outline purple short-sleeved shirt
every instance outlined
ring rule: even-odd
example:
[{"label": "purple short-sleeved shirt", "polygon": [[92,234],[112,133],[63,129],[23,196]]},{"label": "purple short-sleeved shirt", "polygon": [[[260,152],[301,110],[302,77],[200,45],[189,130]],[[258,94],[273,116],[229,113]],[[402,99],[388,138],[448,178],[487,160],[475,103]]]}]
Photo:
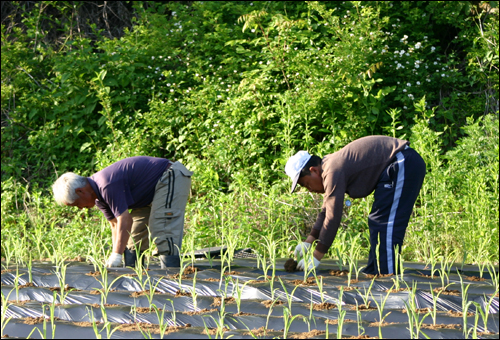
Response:
[{"label": "purple short-sleeved shirt", "polygon": [[87,178],[90,184],[97,195],[96,205],[104,214],[107,219],[111,220],[119,216],[127,210],[147,206],[152,202],[154,195],[156,184],[170,163],[168,159],[144,156],[137,156],[121,160],[109,166]]}]

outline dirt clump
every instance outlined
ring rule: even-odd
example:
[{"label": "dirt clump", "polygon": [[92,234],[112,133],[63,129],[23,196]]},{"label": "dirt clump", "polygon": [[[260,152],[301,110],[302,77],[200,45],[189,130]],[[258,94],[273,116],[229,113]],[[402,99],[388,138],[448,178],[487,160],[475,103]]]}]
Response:
[{"label": "dirt clump", "polygon": [[295,272],[297,268],[297,261],[296,261],[292,258],[291,258],[287,260],[284,265],[284,268],[286,272]]},{"label": "dirt clump", "polygon": [[204,281],[213,282],[219,282],[220,280],[221,279],[213,278],[206,278],[208,279],[204,279]]},{"label": "dirt clump", "polygon": [[200,315],[217,311],[217,309],[208,309],[207,308],[197,311],[193,311],[185,312],[181,313],[184,314],[191,316],[196,315]]},{"label": "dirt clump", "polygon": [[398,289],[389,289],[385,290],[385,292],[392,293],[396,293],[404,291],[411,291],[411,288],[400,288]]},{"label": "dirt clump", "polygon": [[364,274],[366,277],[371,279],[374,278],[384,278],[394,276],[394,274],[374,274],[376,275],[370,274]]},{"label": "dirt clump", "polygon": [[254,313],[241,312],[241,311],[232,315],[237,317],[241,316],[250,316],[259,315]]},{"label": "dirt clump", "polygon": [[[218,330],[217,328],[208,328],[203,330],[202,334],[209,335],[216,335]],[[226,327],[223,327],[222,330],[222,332],[226,332],[230,330]]]},{"label": "dirt clump", "polygon": [[301,339],[310,338],[322,335],[326,333],[325,331],[313,330],[312,331],[301,333],[290,336],[290,338],[295,339]]},{"label": "dirt clump", "polygon": [[383,321],[381,324],[381,322],[377,322],[369,323],[368,327],[383,327],[395,324],[399,324],[396,322],[389,322],[391,323]]},{"label": "dirt clump", "polygon": [[184,291],[178,290],[177,290],[175,294],[175,297],[188,296],[192,296],[191,292]]},{"label": "dirt clump", "polygon": [[[357,306],[357,310],[374,310],[378,308],[371,306],[370,307],[371,301],[370,302],[369,300],[367,304],[362,304]],[[354,304],[352,307],[353,310],[356,310],[356,306]]]},{"label": "dirt clump", "polygon": [[[297,286],[297,285],[310,286],[316,286],[317,284],[316,279],[313,277],[309,277],[304,281],[299,279],[290,281],[293,284]],[[322,278],[320,277],[322,276],[318,276],[318,279]]]},{"label": "dirt clump", "polygon": [[97,277],[101,275],[102,274],[98,271],[91,271],[87,273],[84,274],[87,276]]},{"label": "dirt clump", "polygon": [[29,302],[31,301],[29,300],[18,300],[20,301],[13,300],[9,300],[8,303],[19,305],[23,305]]},{"label": "dirt clump", "polygon": [[271,300],[266,300],[260,303],[266,307],[267,308],[271,308],[271,306],[276,306],[284,304],[284,302],[280,300],[275,301]]},{"label": "dirt clump", "polygon": [[[413,311],[417,313],[418,314],[424,314],[429,313],[433,310],[432,309],[428,307],[426,308],[418,308]],[[404,314],[408,313],[408,311],[405,307],[402,311],[403,315]]]},{"label": "dirt clump", "polygon": [[338,306],[332,303],[324,302],[322,303],[314,304],[313,307],[314,310],[318,311],[325,310],[329,310],[334,308],[338,308],[336,307]]},{"label": "dirt clump", "polygon": [[266,336],[268,332],[273,332],[275,331],[271,329],[267,329],[263,326],[257,329],[254,329],[249,332],[242,334],[245,335],[249,335],[253,337],[259,337]]},{"label": "dirt clump", "polygon": [[232,275],[239,275],[242,273],[240,272],[234,271],[228,272],[230,271],[224,273],[225,276]]},{"label": "dirt clump", "polygon": [[183,275],[188,275],[193,274],[199,270],[193,266],[189,266],[187,267],[186,267],[183,273]]},{"label": "dirt clump", "polygon": [[86,262],[86,258],[83,257],[79,255],[73,258],[68,259],[68,261],[81,262]]},{"label": "dirt clump", "polygon": [[24,288],[30,287],[34,287],[36,286],[32,283],[34,282],[28,282],[28,283],[21,285],[18,286],[19,289]]},{"label": "dirt clump", "polygon": [[356,289],[355,287],[343,286],[338,286],[336,287],[340,290],[342,287],[343,291],[351,291]]},{"label": "dirt clump", "polygon": [[191,278],[185,275],[182,275],[182,276],[178,273],[169,275],[166,276],[170,279],[176,280],[179,279],[180,275],[182,277],[180,278],[185,280],[187,279],[191,279]]},{"label": "dirt clump", "polygon": [[461,325],[459,324],[438,324],[434,325],[430,324],[422,324],[421,328],[428,329],[436,330],[439,329],[457,329],[457,330],[461,329]]},{"label": "dirt clump", "polygon": [[154,311],[151,307],[136,307],[136,309],[135,309],[137,313],[142,313],[140,314],[146,313],[150,313]]},{"label": "dirt clump", "polygon": [[[339,321],[338,319],[329,319],[324,321],[326,322],[325,323],[332,325],[338,325]],[[343,323],[356,323],[357,321],[350,319],[344,319]]]},{"label": "dirt clump", "polygon": [[[150,290],[143,290],[145,291],[134,292],[130,295],[128,296],[136,298],[143,295],[147,295],[150,294]],[[159,293],[159,291],[155,290],[155,293]]]},{"label": "dirt clump", "polygon": [[[213,307],[217,307],[221,306],[222,302],[222,298],[220,297],[215,297],[213,303],[209,306]],[[234,297],[226,297],[228,298],[224,298],[224,300],[225,304],[231,304],[236,302],[236,301]]]},{"label": "dirt clump", "polygon": [[348,274],[350,272],[347,270],[333,270],[329,271],[329,274],[333,276],[344,276]]},{"label": "dirt clump", "polygon": [[101,291],[97,290],[91,290],[90,293],[92,295],[100,295],[101,293]]},{"label": "dirt clump", "polygon": [[[120,331],[140,331],[149,332],[155,334],[160,334],[160,329],[159,325],[142,322],[138,322],[140,323],[126,324],[122,324],[119,328]],[[191,324],[187,324],[184,326],[171,326],[167,327],[164,334],[166,334],[177,331],[181,329],[187,328],[191,327]]]},{"label": "dirt clump", "polygon": [[[463,317],[463,312],[455,311],[451,311],[451,310],[447,312],[447,314],[453,317]],[[467,316],[470,317],[474,316],[474,313],[470,312],[469,313],[468,311]]]},{"label": "dirt clump", "polygon": [[450,295],[457,296],[461,296],[461,292],[457,290],[452,290],[444,289],[443,287],[439,287],[432,290],[436,293],[440,293],[444,295]]},{"label": "dirt clump", "polygon": [[[93,325],[93,323],[89,322],[74,322],[75,325],[82,327],[92,327]],[[96,321],[96,324],[98,324],[101,322]]]},{"label": "dirt clump", "polygon": [[471,281],[486,281],[486,279],[481,277],[471,276],[465,278],[468,280]]},{"label": "dirt clump", "polygon": [[[23,323],[31,325],[42,323],[44,323],[43,322],[45,318],[41,316],[39,317],[27,317],[23,318]],[[56,317],[54,317],[54,320],[61,320],[60,318]],[[50,319],[47,319],[47,321],[50,321]]]},{"label": "dirt clump", "polygon": [[[70,286],[67,283],[64,288],[65,291],[71,290],[74,291],[82,291],[80,290]],[[49,291],[50,289],[53,293],[55,291],[60,293],[61,289],[60,287],[49,287]]]}]

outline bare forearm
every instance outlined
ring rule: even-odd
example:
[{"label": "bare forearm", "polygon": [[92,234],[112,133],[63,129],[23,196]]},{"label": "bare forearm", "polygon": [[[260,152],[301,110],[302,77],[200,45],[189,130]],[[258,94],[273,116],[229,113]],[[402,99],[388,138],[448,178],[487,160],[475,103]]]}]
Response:
[{"label": "bare forearm", "polygon": [[132,227],[132,218],[127,211],[120,215],[117,220],[117,224],[115,234],[113,241],[113,253],[123,254],[124,252],[130,236],[130,232]]}]

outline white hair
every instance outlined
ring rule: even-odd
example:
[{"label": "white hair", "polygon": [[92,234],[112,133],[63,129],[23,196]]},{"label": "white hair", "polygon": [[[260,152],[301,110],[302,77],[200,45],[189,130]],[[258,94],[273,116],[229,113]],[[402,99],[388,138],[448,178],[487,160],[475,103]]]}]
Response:
[{"label": "white hair", "polygon": [[86,178],[71,172],[69,172],[62,175],[56,180],[52,186],[54,197],[57,203],[62,205],[65,204],[72,204],[79,197],[75,190],[86,186],[88,182]]}]

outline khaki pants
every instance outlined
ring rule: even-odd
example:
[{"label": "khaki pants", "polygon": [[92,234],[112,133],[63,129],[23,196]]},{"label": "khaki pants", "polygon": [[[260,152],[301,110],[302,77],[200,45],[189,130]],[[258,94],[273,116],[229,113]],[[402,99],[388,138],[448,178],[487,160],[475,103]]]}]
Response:
[{"label": "khaki pants", "polygon": [[155,243],[159,254],[174,255],[178,255],[182,245],[185,209],[191,186],[191,180],[192,172],[179,162],[175,162],[165,171],[156,185],[154,197],[150,206],[133,209],[131,212],[133,223],[129,240],[127,246],[128,249],[133,250],[140,245],[140,250],[143,251],[149,248],[149,240],[148,225],[151,236]]}]

